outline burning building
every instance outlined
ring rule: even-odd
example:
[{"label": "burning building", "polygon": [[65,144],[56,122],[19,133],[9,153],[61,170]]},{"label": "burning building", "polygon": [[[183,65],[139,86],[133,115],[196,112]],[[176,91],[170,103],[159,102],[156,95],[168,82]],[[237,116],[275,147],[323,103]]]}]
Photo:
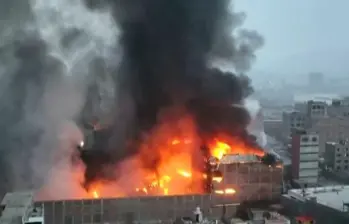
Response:
[{"label": "burning building", "polygon": [[[133,196],[203,194],[212,192],[213,178],[210,165],[213,157],[219,164],[224,156],[231,154],[263,156],[265,154],[258,141],[258,136],[249,134],[248,126],[252,120],[259,120],[260,115],[251,115],[245,106],[246,98],[253,92],[249,80],[244,74],[249,68],[255,56],[253,52],[263,45],[263,39],[254,31],[239,29],[235,37],[231,31],[238,27],[245,15],[232,12],[232,1],[190,0],[178,0],[174,2],[170,0],[140,1],[102,1],[113,13],[114,19],[120,31],[121,60],[117,68],[98,63],[105,71],[113,76],[115,99],[113,117],[108,123],[102,125],[100,114],[94,114],[97,102],[101,97],[89,97],[82,112],[81,123],[92,123],[86,139],[80,139],[85,144],[77,143],[79,150],[74,152],[71,169],[71,176],[76,185],[68,196],[49,193],[43,188],[42,198],[48,199],[125,197]],[[219,65],[223,63],[231,64],[236,73],[220,70]],[[262,130],[255,121],[254,129]],[[98,86],[93,83],[94,88],[98,93]],[[86,4],[93,10],[95,5]],[[90,94],[96,94],[91,89]]]},{"label": "burning building", "polygon": [[[264,151],[247,129],[252,117],[244,105],[246,98],[253,92],[249,80],[243,73],[248,70],[254,58],[254,51],[263,45],[263,40],[256,32],[240,29],[235,37],[231,31],[239,25],[244,15],[232,12],[231,1],[191,0],[178,0],[174,2],[170,0],[140,1],[110,1],[103,1],[112,11],[120,32],[121,61],[117,68],[105,68],[114,77],[115,101],[113,119],[106,124],[101,125],[99,114],[94,114],[90,106],[85,106],[86,114],[96,115],[91,117],[81,116],[82,123],[92,122],[90,134],[95,140],[81,139],[86,143],[74,156],[72,170],[77,184],[75,192],[61,198],[78,198],[121,197],[153,195],[178,195],[212,193],[212,186],[209,165],[213,157],[219,162],[224,155],[232,154],[264,156]],[[232,64],[236,73],[221,70],[219,66],[222,62]],[[95,105],[100,97],[89,97],[85,105]],[[57,193],[48,197],[57,197]],[[88,6],[93,10],[93,4]]]},{"label": "burning building", "polygon": [[251,154],[249,155],[230,154],[226,155],[219,161],[216,172],[218,175],[213,178],[213,185],[214,193],[223,196],[223,200],[228,195],[233,195],[238,198],[237,201],[248,201],[269,200],[276,199],[281,195],[282,189],[283,168],[282,164],[277,162],[270,165],[266,164],[260,156]]}]

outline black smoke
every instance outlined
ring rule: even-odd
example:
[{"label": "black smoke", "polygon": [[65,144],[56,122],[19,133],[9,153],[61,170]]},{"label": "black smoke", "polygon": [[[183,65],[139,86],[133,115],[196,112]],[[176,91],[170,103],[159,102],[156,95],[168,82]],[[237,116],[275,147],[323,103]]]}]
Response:
[{"label": "black smoke", "polygon": [[[245,15],[231,12],[231,1],[225,0],[107,0],[104,1],[86,1],[88,6],[96,10],[109,7],[113,12],[114,18],[119,27],[121,34],[120,43],[123,53],[121,64],[115,74],[117,102],[114,122],[109,131],[109,144],[105,151],[113,158],[114,163],[137,152],[137,140],[141,140],[141,135],[150,131],[156,126],[163,111],[184,111],[192,115],[196,121],[201,136],[203,140],[220,132],[240,137],[251,143],[246,127],[249,121],[249,116],[247,111],[241,107],[231,105],[241,105],[246,97],[253,91],[248,78],[241,73],[248,70],[254,58],[254,51],[263,44],[263,40],[256,32],[243,30],[233,35],[233,30],[241,25]],[[225,72],[217,68],[216,64],[230,64],[237,73]],[[180,115],[169,115],[172,118]],[[134,143],[130,147],[129,142]]]}]

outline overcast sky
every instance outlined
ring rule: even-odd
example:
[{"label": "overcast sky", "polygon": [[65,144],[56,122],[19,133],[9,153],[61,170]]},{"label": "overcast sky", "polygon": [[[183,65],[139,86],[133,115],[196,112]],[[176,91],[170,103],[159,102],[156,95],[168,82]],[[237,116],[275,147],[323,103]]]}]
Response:
[{"label": "overcast sky", "polygon": [[320,71],[342,76],[346,74],[349,78],[349,0],[241,0],[236,0],[236,11],[243,11],[247,13],[247,18],[244,27],[247,28],[255,29],[264,36],[266,43],[264,47],[257,54],[258,58],[253,70],[258,73],[258,71],[289,74],[294,74],[307,73],[313,71]]}]

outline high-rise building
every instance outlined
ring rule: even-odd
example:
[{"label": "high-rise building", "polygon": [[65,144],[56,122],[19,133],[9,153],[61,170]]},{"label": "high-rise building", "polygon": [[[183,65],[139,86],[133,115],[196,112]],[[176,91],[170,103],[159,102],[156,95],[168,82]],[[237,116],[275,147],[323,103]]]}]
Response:
[{"label": "high-rise building", "polygon": [[292,159],[292,175],[293,179],[297,180],[303,183],[316,184],[318,180],[319,170],[319,138],[318,134],[308,133],[305,131],[295,131],[292,135],[291,151]]}]

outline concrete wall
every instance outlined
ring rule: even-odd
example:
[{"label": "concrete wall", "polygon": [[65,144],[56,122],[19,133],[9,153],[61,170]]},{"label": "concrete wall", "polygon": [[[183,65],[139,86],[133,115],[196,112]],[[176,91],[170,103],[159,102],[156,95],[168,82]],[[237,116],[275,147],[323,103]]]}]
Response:
[{"label": "concrete wall", "polygon": [[300,216],[304,216],[304,215],[313,217],[316,221],[316,224],[345,224],[349,223],[349,214],[341,211],[336,210],[318,203],[311,201],[302,202],[298,200],[282,196],[281,199],[281,203],[284,208],[286,215],[291,217]]},{"label": "concrete wall", "polygon": [[237,192],[235,196],[239,197],[239,201],[267,200],[271,200],[277,198],[281,195],[282,188],[283,168],[281,167],[270,167],[261,163],[233,163],[231,164],[224,164],[219,166],[219,170],[223,175],[223,181],[219,183],[213,182],[214,190],[223,190],[229,188],[234,188]]},{"label": "concrete wall", "polygon": [[227,215],[234,215],[235,209],[238,198],[234,196],[230,197],[224,196],[220,196],[214,197],[210,195],[188,195],[186,196],[137,197],[133,198],[105,199],[85,200],[50,201],[44,202],[36,202],[36,204],[43,204],[44,210],[45,223],[54,224],[66,224],[105,223],[109,223],[124,222],[128,219],[133,219],[139,221],[161,220],[164,222],[173,222],[177,217],[186,216],[193,216],[193,211],[199,205],[205,216],[218,217],[222,216],[222,203],[227,204]]},{"label": "concrete wall", "polygon": [[43,204],[44,210],[45,223],[52,224],[74,224],[97,223],[107,223],[126,222],[127,219],[132,219],[143,222],[153,220],[158,220],[171,223],[178,217],[185,216],[193,216],[194,209],[199,205],[205,216],[221,218],[224,203],[226,206],[227,212],[227,216],[232,216],[235,212],[236,207],[241,201],[260,200],[269,200],[278,199],[281,194],[282,168],[273,168],[258,163],[253,165],[247,164],[235,164],[225,167],[225,174],[226,181],[222,183],[222,187],[226,188],[231,187],[236,189],[236,193],[232,195],[222,195],[214,194],[171,196],[157,196],[88,200],[75,200],[57,201],[35,202],[38,204]]}]

